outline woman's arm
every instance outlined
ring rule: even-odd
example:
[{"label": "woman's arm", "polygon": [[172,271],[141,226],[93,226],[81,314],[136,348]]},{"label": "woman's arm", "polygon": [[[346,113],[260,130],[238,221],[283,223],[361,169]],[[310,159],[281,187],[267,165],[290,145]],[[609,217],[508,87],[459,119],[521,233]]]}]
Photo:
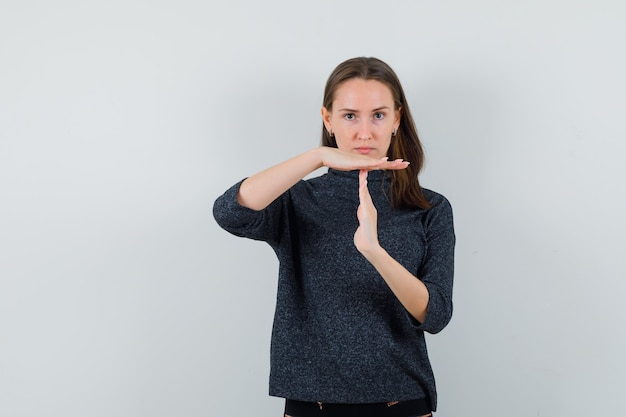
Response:
[{"label": "woman's arm", "polygon": [[372,159],[366,156],[352,153],[329,147],[318,147],[262,171],[246,179],[241,185],[238,195],[239,204],[254,210],[262,210],[308,174],[323,166],[340,170],[352,170],[361,169],[365,170],[384,169],[405,169],[410,163],[401,160],[389,161],[385,158],[380,159]]},{"label": "woman's arm", "polygon": [[375,268],[404,307],[415,319],[421,323],[425,321],[429,299],[429,293],[425,284],[398,262],[381,247],[378,241],[377,224],[377,212],[367,188],[367,171],[361,170],[359,178],[359,193],[360,203],[357,213],[359,221],[359,226],[355,232],[354,241],[356,247]]}]

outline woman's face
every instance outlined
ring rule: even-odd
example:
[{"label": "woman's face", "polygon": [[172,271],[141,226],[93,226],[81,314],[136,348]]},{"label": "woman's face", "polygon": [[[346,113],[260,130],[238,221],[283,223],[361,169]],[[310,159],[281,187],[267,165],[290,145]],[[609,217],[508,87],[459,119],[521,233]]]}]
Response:
[{"label": "woman's face", "polygon": [[331,112],[323,106],[322,111],[323,121],[327,130],[334,134],[337,146],[341,150],[362,154],[377,159],[387,156],[387,152],[391,142],[393,131],[397,129],[400,123],[400,110],[395,110],[393,97],[390,89],[384,83],[374,80],[366,80],[358,78],[353,78],[341,84],[336,90]]}]

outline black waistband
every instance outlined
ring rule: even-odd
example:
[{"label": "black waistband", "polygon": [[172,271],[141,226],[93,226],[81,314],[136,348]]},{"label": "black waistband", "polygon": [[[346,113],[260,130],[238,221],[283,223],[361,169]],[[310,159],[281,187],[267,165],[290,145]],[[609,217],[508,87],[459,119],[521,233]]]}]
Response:
[{"label": "black waistband", "polygon": [[306,402],[287,399],[285,405],[285,414],[294,417],[403,417],[413,417],[425,415],[431,412],[431,408],[427,399],[419,399],[406,401],[383,403],[353,404],[344,404],[313,402]]}]

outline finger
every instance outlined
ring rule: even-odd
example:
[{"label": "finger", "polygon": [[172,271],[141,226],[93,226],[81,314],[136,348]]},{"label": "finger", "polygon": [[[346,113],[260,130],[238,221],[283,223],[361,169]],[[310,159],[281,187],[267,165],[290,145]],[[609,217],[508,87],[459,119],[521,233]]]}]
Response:
[{"label": "finger", "polygon": [[367,175],[368,171],[364,169],[361,169],[359,173],[359,189],[360,191],[367,190]]},{"label": "finger", "polygon": [[359,177],[359,195],[360,203],[365,205],[368,208],[373,206],[373,202],[367,186],[367,182],[368,170],[360,170]]},{"label": "finger", "polygon": [[389,162],[387,157],[376,160],[372,160],[369,162],[367,167],[363,167],[360,169],[366,168],[371,171],[372,170],[395,170],[406,169],[410,165],[410,161],[405,161],[400,158]]},{"label": "finger", "polygon": [[374,170],[381,169],[381,167],[389,163],[388,161],[388,157],[384,157],[380,159],[369,159],[363,160],[363,166],[360,168],[363,169]]},{"label": "finger", "polygon": [[407,162],[397,165],[392,166],[394,167],[389,168],[389,170],[402,170],[408,168],[408,166],[411,164],[408,162]]}]

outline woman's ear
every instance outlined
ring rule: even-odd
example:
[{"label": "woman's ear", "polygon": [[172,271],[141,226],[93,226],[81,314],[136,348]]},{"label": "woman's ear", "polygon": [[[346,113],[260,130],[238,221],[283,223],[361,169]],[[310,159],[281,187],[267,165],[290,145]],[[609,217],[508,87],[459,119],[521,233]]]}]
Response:
[{"label": "woman's ear", "polygon": [[397,131],[399,127],[402,115],[402,109],[401,107],[394,111],[395,115],[394,130],[396,130]]},{"label": "woman's ear", "polygon": [[331,132],[332,130],[331,117],[331,113],[326,107],[322,107],[321,110],[322,119],[327,131]]}]

